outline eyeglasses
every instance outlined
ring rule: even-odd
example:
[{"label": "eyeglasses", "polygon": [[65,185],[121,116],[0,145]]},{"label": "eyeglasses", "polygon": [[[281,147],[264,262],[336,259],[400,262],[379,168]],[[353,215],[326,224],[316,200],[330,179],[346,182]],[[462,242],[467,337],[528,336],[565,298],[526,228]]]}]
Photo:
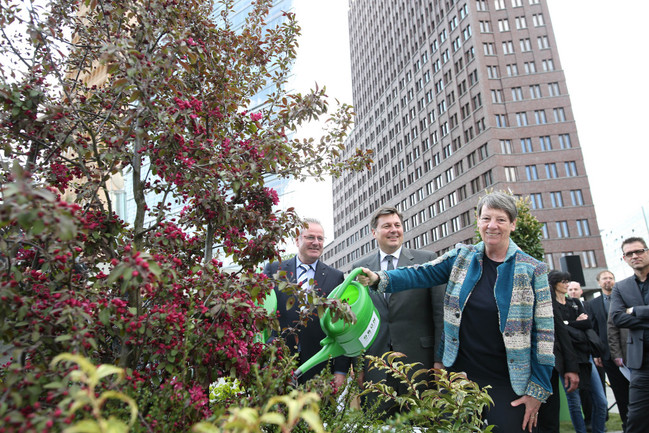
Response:
[{"label": "eyeglasses", "polygon": [[630,251],[623,253],[623,256],[627,258],[632,258],[634,254],[638,256],[640,256],[649,250],[649,248],[642,248],[642,249],[631,251]]},{"label": "eyeglasses", "polygon": [[311,235],[306,235],[308,236],[303,236],[303,240],[304,239],[309,242],[313,242],[316,240],[324,244],[325,238],[323,237],[318,236],[318,237]]}]

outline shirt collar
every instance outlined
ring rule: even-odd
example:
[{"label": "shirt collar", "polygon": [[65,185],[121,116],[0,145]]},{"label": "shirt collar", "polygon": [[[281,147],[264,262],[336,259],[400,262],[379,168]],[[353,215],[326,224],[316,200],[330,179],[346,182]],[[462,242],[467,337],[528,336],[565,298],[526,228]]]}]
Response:
[{"label": "shirt collar", "polygon": [[[390,254],[393,257],[395,268],[398,261],[403,247],[399,247],[396,251]],[[380,261],[383,262],[388,254],[380,250]]]},{"label": "shirt collar", "polygon": [[[299,257],[296,256],[296,269],[300,267],[299,266],[304,264],[305,265],[299,258]],[[310,264],[310,265],[314,272],[315,272],[315,270],[319,261],[320,260],[316,260],[316,261]]]}]

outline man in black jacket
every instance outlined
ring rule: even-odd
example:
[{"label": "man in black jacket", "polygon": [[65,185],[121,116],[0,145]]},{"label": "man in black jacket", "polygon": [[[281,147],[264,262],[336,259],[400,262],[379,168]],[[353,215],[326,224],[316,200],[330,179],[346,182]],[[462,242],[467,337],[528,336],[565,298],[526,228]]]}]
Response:
[{"label": "man in black jacket", "polygon": [[649,249],[643,238],[633,237],[624,240],[622,244],[623,259],[634,271],[634,275],[615,284],[611,297],[610,316],[617,327],[629,329],[629,338],[627,342],[627,364],[631,371],[626,432],[631,433],[647,432],[647,415],[649,411]]},{"label": "man in black jacket", "polygon": [[602,291],[601,296],[593,299],[586,303],[587,310],[595,331],[599,336],[602,343],[603,352],[601,358],[595,358],[595,364],[603,367],[609,380],[610,386],[614,394],[622,422],[624,428],[626,426],[629,388],[629,382],[620,371],[619,366],[622,360],[616,361],[611,355],[608,340],[608,329],[607,329],[612,290],[615,283],[614,275],[608,269],[597,273],[596,279]]},{"label": "man in black jacket", "polygon": [[[314,219],[304,219],[308,227],[301,230],[296,239],[298,250],[297,256],[280,263],[272,262],[266,265],[264,272],[269,277],[301,284],[303,290],[313,290],[320,296],[326,297],[336,287],[344,281],[344,276],[342,272],[327,265],[320,260],[324,245],[324,231],[320,222]],[[321,328],[317,312],[310,314],[304,326],[300,321],[301,312],[297,302],[287,309],[287,303],[295,301],[295,297],[280,290],[275,289],[277,296],[277,307],[279,315],[279,322],[283,337],[292,354],[298,354],[298,366],[308,360],[321,349],[320,341],[326,337]],[[303,383],[314,376],[322,370],[326,363],[322,362],[306,372],[299,378],[299,382]],[[342,356],[334,360],[334,372],[344,368],[337,365],[341,362],[345,362]],[[337,383],[345,379],[337,377]]]}]

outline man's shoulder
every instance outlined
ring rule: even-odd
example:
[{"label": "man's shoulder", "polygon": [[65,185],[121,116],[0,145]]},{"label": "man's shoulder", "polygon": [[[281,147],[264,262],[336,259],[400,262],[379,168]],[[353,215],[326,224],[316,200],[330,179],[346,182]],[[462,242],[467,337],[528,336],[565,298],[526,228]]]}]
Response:
[{"label": "man's shoulder", "polygon": [[371,252],[352,264],[352,270],[353,268],[362,267],[367,267],[373,264],[375,260],[377,262],[378,262],[377,255],[379,254],[377,249],[376,251]]},{"label": "man's shoulder", "polygon": [[616,282],[614,286],[614,291],[615,289],[616,288],[625,287],[631,285],[635,285],[636,283],[635,275],[631,276]]},{"label": "man's shoulder", "polygon": [[341,274],[339,275],[343,275],[345,274],[341,271],[327,264],[321,260],[319,260],[318,263],[321,268],[323,272],[325,272],[336,275]]},{"label": "man's shoulder", "polygon": [[431,251],[426,250],[404,249],[404,252],[407,252],[411,254],[413,258],[418,259],[422,259],[426,261],[429,261],[434,259],[437,258],[437,254]]},{"label": "man's shoulder", "polygon": [[603,295],[602,295],[584,302],[585,305],[588,306],[595,306],[601,304],[603,305]]},{"label": "man's shoulder", "polygon": [[287,267],[291,261],[295,261],[295,257],[286,260],[284,260],[281,262],[278,260],[270,262],[267,263],[264,268],[264,273],[272,272],[273,273],[277,271],[278,269]]}]

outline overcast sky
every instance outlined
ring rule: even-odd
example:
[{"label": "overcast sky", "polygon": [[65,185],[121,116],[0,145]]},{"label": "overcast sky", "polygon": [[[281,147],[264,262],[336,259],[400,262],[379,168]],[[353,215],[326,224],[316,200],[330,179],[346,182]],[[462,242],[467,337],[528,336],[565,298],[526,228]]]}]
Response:
[{"label": "overcast sky", "polygon": [[[547,0],[566,79],[598,218],[600,229],[609,228],[648,201],[647,176],[649,149],[645,127],[649,122],[649,84],[646,55],[647,49],[646,18],[649,14],[649,2],[634,0],[621,3],[599,0]],[[329,0],[325,3],[308,0],[296,0],[296,14],[302,29],[296,72],[296,88],[305,90],[317,83],[327,87],[329,95],[351,104],[352,100],[347,19],[348,0]],[[298,186],[290,198],[301,216],[317,216],[322,220],[329,241],[333,240],[333,225],[330,183],[313,186]]]}]

